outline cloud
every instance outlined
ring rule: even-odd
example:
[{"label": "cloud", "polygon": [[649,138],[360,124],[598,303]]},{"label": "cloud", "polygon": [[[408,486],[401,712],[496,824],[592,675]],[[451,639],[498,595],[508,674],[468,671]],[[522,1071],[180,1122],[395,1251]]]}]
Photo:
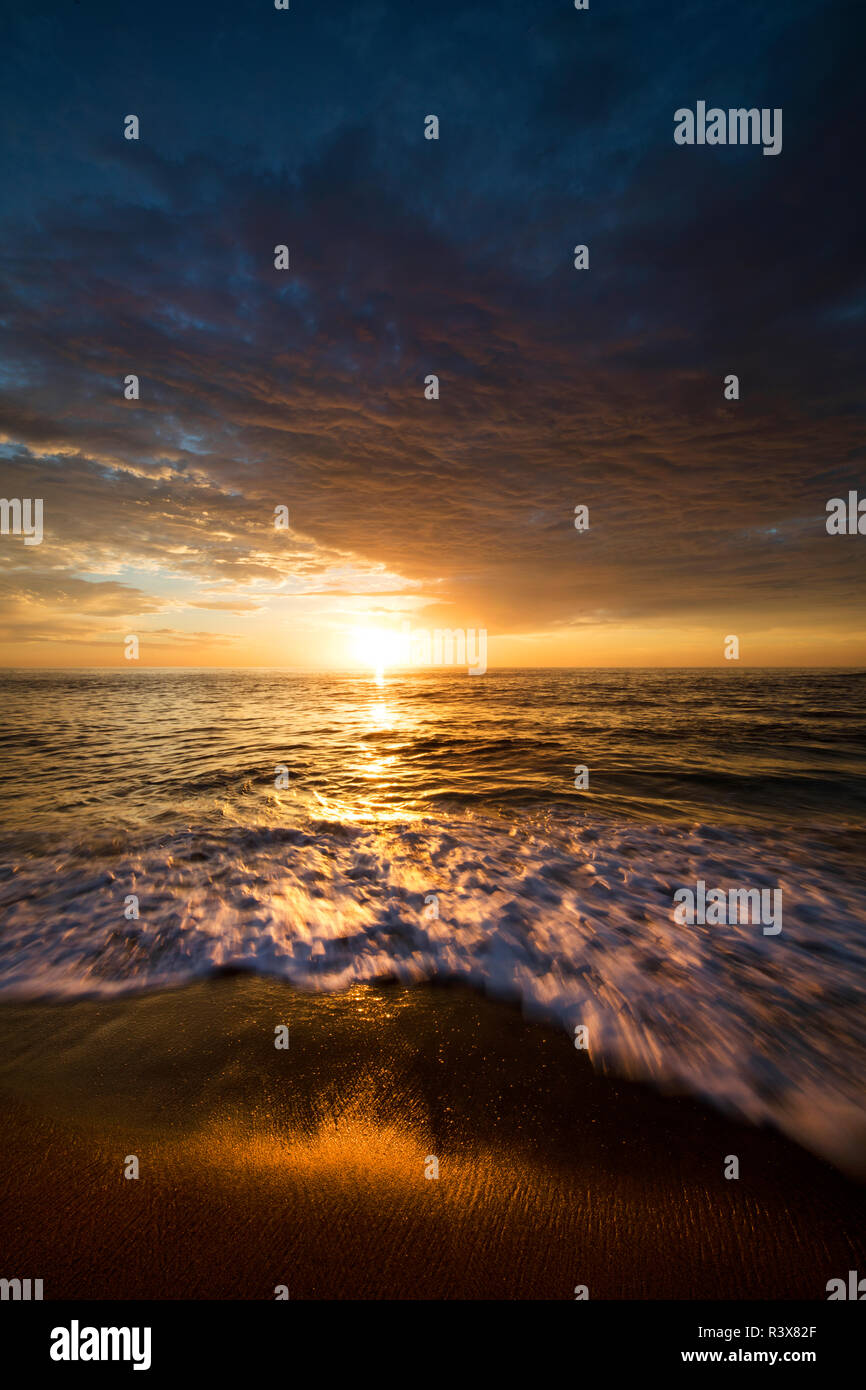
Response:
[{"label": "cloud", "polygon": [[[148,134],[137,147],[107,135],[83,97],[76,197],[65,195],[72,171],[22,189],[23,205],[7,220],[0,409],[3,495],[44,497],[46,542],[36,551],[2,537],[0,567],[41,602],[96,616],[184,607],[250,619],[290,595],[407,597],[426,617],[514,633],[577,630],[588,624],[691,621],[755,610],[795,624],[805,611],[852,623],[865,583],[854,549],[825,536],[825,501],[861,483],[856,387],[863,364],[846,159],[852,137],[836,118],[848,99],[832,85],[829,38],[808,8],[766,18],[750,44],[703,6],[684,18],[692,59],[641,6],[604,20],[591,50],[565,13],[527,25],[524,6],[504,5],[494,34],[481,8],[457,7],[436,30],[409,22],[397,68],[383,56],[394,39],[385,10],[352,19],[360,47],[376,57],[376,100],[349,62],[348,42],[323,15],[310,42],[326,59],[334,106],[325,117],[304,77],[288,97],[257,29],[234,37],[259,55],[263,107],[282,99],[293,138],[272,142],[230,95],[219,108],[173,89],[166,108],[143,114]],[[695,94],[763,103],[773,74],[773,103],[787,102],[785,155],[769,161],[744,150],[685,152],[671,142],[672,110]],[[441,106],[440,143],[422,140],[422,115]],[[199,80],[210,88],[230,65],[214,55]],[[132,371],[141,379],[141,400],[124,401],[121,382]],[[574,271],[570,248],[590,244],[590,271]],[[742,400],[723,401],[723,377],[738,373]],[[290,245],[291,271],[273,269],[273,246]],[[489,46],[490,72],[467,63],[481,41]],[[291,532],[274,532],[275,506],[289,506]],[[572,526],[576,503],[590,507],[589,532]],[[428,374],[440,376],[440,400],[423,398]],[[810,176],[821,192],[802,197]]]}]

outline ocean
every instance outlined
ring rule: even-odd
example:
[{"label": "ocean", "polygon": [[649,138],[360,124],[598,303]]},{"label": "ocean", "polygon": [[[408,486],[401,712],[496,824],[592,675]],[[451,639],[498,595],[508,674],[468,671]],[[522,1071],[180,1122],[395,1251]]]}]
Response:
[{"label": "ocean", "polygon": [[[0,999],[70,999],[172,988],[228,970],[260,972],[307,991],[337,991],[365,981],[462,982],[581,1036],[595,1068],[697,1096],[754,1124],[770,1123],[844,1168],[866,1168],[866,990],[866,672],[837,670],[553,670],[385,674],[123,669],[0,673],[2,868],[0,875]],[[766,935],[759,921],[688,925],[674,919],[673,894],[702,882],[709,887],[782,890],[783,931]]]}]

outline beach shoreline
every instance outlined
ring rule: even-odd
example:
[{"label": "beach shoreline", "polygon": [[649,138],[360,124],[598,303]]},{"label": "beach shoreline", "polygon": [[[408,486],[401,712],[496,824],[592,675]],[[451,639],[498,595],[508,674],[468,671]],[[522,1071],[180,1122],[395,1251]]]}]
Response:
[{"label": "beach shoreline", "polygon": [[[827,1280],[866,1266],[866,1189],[773,1131],[741,1125],[691,1099],[661,1096],[644,1085],[597,1075],[564,1033],[524,1021],[517,1008],[458,987],[358,986],[337,995],[305,995],[266,977],[233,975],[170,991],[107,1001],[0,1006],[2,1142],[0,1198],[4,1276],[43,1278],[46,1299],[274,1299],[279,1288],[300,1299],[572,1299],[581,1284],[591,1299],[824,1299]],[[729,1155],[740,1158],[739,1180],[723,1176]],[[123,1177],[132,1155],[139,1160],[138,1180]],[[288,1049],[274,1047],[279,1028],[288,1028]],[[425,1177],[436,1158],[439,1178]]]}]

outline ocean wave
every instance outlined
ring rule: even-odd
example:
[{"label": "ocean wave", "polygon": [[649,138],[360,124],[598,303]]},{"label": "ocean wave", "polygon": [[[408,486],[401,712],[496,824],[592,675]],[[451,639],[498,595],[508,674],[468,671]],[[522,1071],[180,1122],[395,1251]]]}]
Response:
[{"label": "ocean wave", "polygon": [[[729,826],[658,824],[552,816],[510,821],[487,815],[436,815],[401,821],[352,821],[323,805],[291,825],[201,825],[40,844],[9,842],[8,866],[0,877],[0,998],[84,997],[176,986],[228,969],[269,973],[305,990],[339,990],[362,981],[458,981],[521,1004],[529,1017],[587,1029],[588,1053],[595,1066],[701,1096],[754,1123],[771,1122],[844,1168],[866,1173],[866,1105],[861,1078],[866,1039],[864,1009],[866,885],[851,841],[800,832],[741,832]],[[673,892],[700,879],[715,887],[782,887],[785,923],[779,936],[764,936],[760,925],[688,926],[674,922]],[[126,919],[131,894],[138,899],[139,917]]]}]

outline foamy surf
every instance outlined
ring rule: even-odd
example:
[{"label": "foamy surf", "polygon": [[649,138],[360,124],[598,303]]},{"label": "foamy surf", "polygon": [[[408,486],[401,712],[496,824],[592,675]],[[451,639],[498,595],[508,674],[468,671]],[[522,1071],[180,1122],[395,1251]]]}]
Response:
[{"label": "foamy surf", "polygon": [[[866,1105],[858,1069],[866,1047],[864,885],[855,860],[843,844],[791,830],[744,834],[722,827],[542,818],[516,822],[489,816],[429,817],[398,823],[306,819],[296,827],[211,826],[142,834],[135,840],[72,841],[44,855],[29,853],[7,869],[1,885],[0,998],[112,996],[128,991],[178,986],[229,968],[274,975],[304,990],[334,991],[369,981],[457,981],[520,1003],[529,1017],[587,1029],[587,1049],[594,1066],[700,1096],[754,1123],[770,1122],[848,1171],[866,1172]],[[684,925],[674,918],[673,893],[699,879],[727,887],[782,888],[785,928],[769,937],[758,924]],[[124,917],[135,895],[139,918]]]}]

